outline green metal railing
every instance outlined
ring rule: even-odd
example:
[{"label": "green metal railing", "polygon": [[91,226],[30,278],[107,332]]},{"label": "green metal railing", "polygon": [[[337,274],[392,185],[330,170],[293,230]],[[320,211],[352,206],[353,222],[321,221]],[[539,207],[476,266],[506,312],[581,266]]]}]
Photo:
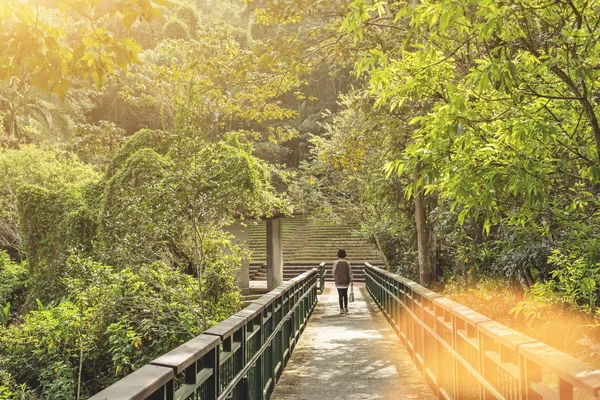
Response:
[{"label": "green metal railing", "polygon": [[325,286],[325,267],[326,263],[324,262],[322,262],[319,266],[319,271],[320,293],[322,294],[324,290]]},{"label": "green metal railing", "polygon": [[238,313],[136,371],[94,396],[89,400],[117,400],[158,399],[165,400],[198,399],[207,400],[220,399],[242,399],[257,400],[268,399],[316,305],[318,272],[315,268],[287,282],[260,298]]},{"label": "green metal railing", "polygon": [[407,348],[410,354],[438,398],[467,400],[474,399],[562,399],[598,398],[600,391],[600,371],[583,362],[492,320],[468,308],[446,298],[414,282],[365,263],[366,283],[367,289]]}]

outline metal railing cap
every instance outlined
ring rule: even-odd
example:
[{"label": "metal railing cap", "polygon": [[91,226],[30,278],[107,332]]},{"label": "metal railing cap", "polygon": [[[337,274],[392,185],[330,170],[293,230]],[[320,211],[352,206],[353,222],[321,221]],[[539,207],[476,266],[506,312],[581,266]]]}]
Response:
[{"label": "metal railing cap", "polygon": [[398,275],[391,272],[377,267],[381,274],[388,277],[393,279],[395,280],[400,277]]},{"label": "metal railing cap", "polygon": [[174,372],[172,368],[150,365],[145,365],[114,384],[89,398],[89,400],[138,400],[145,399],[169,382],[174,376]]},{"label": "metal railing cap", "polygon": [[495,340],[503,344],[513,350],[515,350],[521,345],[528,343],[538,342],[536,340],[509,327],[495,321],[487,321],[489,322],[482,323],[478,325],[478,329],[486,333]]},{"label": "metal railing cap", "polygon": [[435,298],[442,297],[443,296],[419,284],[415,284],[410,286],[411,290],[412,290],[420,295],[425,297],[429,299],[433,299]]},{"label": "metal railing cap", "polygon": [[265,307],[264,305],[254,302],[234,315],[238,317],[245,318],[248,320],[253,319],[257,316],[261,314]]},{"label": "metal railing cap", "polygon": [[169,367],[175,370],[176,375],[205,355],[219,344],[221,343],[221,339],[218,336],[202,334],[188,341],[167,353],[157,358],[150,363],[153,365],[158,366]]},{"label": "metal railing cap", "polygon": [[279,286],[268,293],[274,294],[278,294],[286,291],[290,288],[289,287],[293,285],[293,282],[288,281],[283,284]]},{"label": "metal railing cap", "polygon": [[451,309],[451,314],[463,319],[472,324],[477,325],[484,322],[492,321],[490,318],[471,309],[465,306],[461,305],[462,306],[456,307]]},{"label": "metal railing cap", "polygon": [[290,283],[294,284],[305,279],[310,275],[318,273],[318,269],[317,268],[313,268],[313,269],[307,271],[302,274],[295,277],[289,280]]},{"label": "metal railing cap", "polygon": [[377,271],[386,272],[388,272],[376,266],[372,265],[368,263],[364,263],[365,267],[373,269]]},{"label": "metal railing cap", "polygon": [[600,392],[600,369],[595,369],[590,365],[541,342],[520,345],[519,353],[524,355],[540,365],[543,369],[551,372],[564,380],[568,381],[574,386],[584,390],[596,397]]},{"label": "metal railing cap", "polygon": [[279,295],[277,294],[271,294],[270,292],[264,295],[254,302],[256,304],[262,305],[264,310],[268,305],[272,304]]},{"label": "metal railing cap", "polygon": [[236,316],[232,316],[214,326],[204,331],[203,333],[209,335],[213,335],[220,336],[222,341],[223,340],[228,337],[241,327],[247,322],[247,318]]},{"label": "metal railing cap", "polygon": [[464,307],[464,306],[446,297],[442,296],[438,297],[437,297],[432,300],[436,305],[440,305],[443,308],[449,311],[450,311],[454,308],[459,307]]},{"label": "metal railing cap", "polygon": [[313,268],[306,271],[299,275],[294,277],[287,282],[297,282],[302,280],[308,276],[319,270],[317,268]]}]

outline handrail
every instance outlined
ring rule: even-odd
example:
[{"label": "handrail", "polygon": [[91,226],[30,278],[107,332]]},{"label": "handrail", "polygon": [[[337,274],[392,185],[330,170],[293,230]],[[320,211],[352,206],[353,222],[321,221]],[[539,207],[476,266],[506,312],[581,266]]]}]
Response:
[{"label": "handrail", "polygon": [[321,262],[319,266],[320,287],[320,293],[322,294],[324,290],[325,286],[325,267],[326,263],[325,262]]},{"label": "handrail", "polygon": [[580,396],[597,398],[600,393],[600,371],[581,361],[486,317],[407,279],[379,268],[365,264],[366,284],[367,289],[405,345],[414,361],[422,371],[428,384],[439,398],[452,399],[526,399],[530,400],[547,399],[571,400]]},{"label": "handrail", "polygon": [[163,355],[90,398],[90,400],[186,399],[192,397],[210,400],[227,398],[261,400],[269,398],[317,302],[318,272],[315,268],[296,277],[263,296],[238,313],[171,351]]}]

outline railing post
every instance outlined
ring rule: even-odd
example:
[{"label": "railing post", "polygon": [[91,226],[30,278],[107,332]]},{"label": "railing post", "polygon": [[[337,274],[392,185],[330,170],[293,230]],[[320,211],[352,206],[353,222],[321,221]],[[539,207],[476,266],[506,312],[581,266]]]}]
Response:
[{"label": "railing post", "polygon": [[325,286],[325,262],[322,262],[319,266],[320,287],[320,293],[322,294],[324,290]]}]

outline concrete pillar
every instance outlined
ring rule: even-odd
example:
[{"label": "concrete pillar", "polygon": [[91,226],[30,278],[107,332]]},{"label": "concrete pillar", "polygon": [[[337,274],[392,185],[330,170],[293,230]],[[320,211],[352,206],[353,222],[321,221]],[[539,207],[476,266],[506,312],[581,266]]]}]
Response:
[{"label": "concrete pillar", "polygon": [[[234,223],[227,228],[228,232],[232,234],[234,237],[231,241],[232,245],[237,245],[244,249],[249,249],[249,238],[248,227],[244,225],[240,219],[236,219]],[[249,260],[243,258],[240,271],[238,273],[238,282],[242,295],[249,295]]]},{"label": "concrete pillar", "polygon": [[283,251],[282,228],[282,218],[280,217],[268,218],[266,222],[267,246],[267,289],[272,290],[279,286],[283,283]]}]

